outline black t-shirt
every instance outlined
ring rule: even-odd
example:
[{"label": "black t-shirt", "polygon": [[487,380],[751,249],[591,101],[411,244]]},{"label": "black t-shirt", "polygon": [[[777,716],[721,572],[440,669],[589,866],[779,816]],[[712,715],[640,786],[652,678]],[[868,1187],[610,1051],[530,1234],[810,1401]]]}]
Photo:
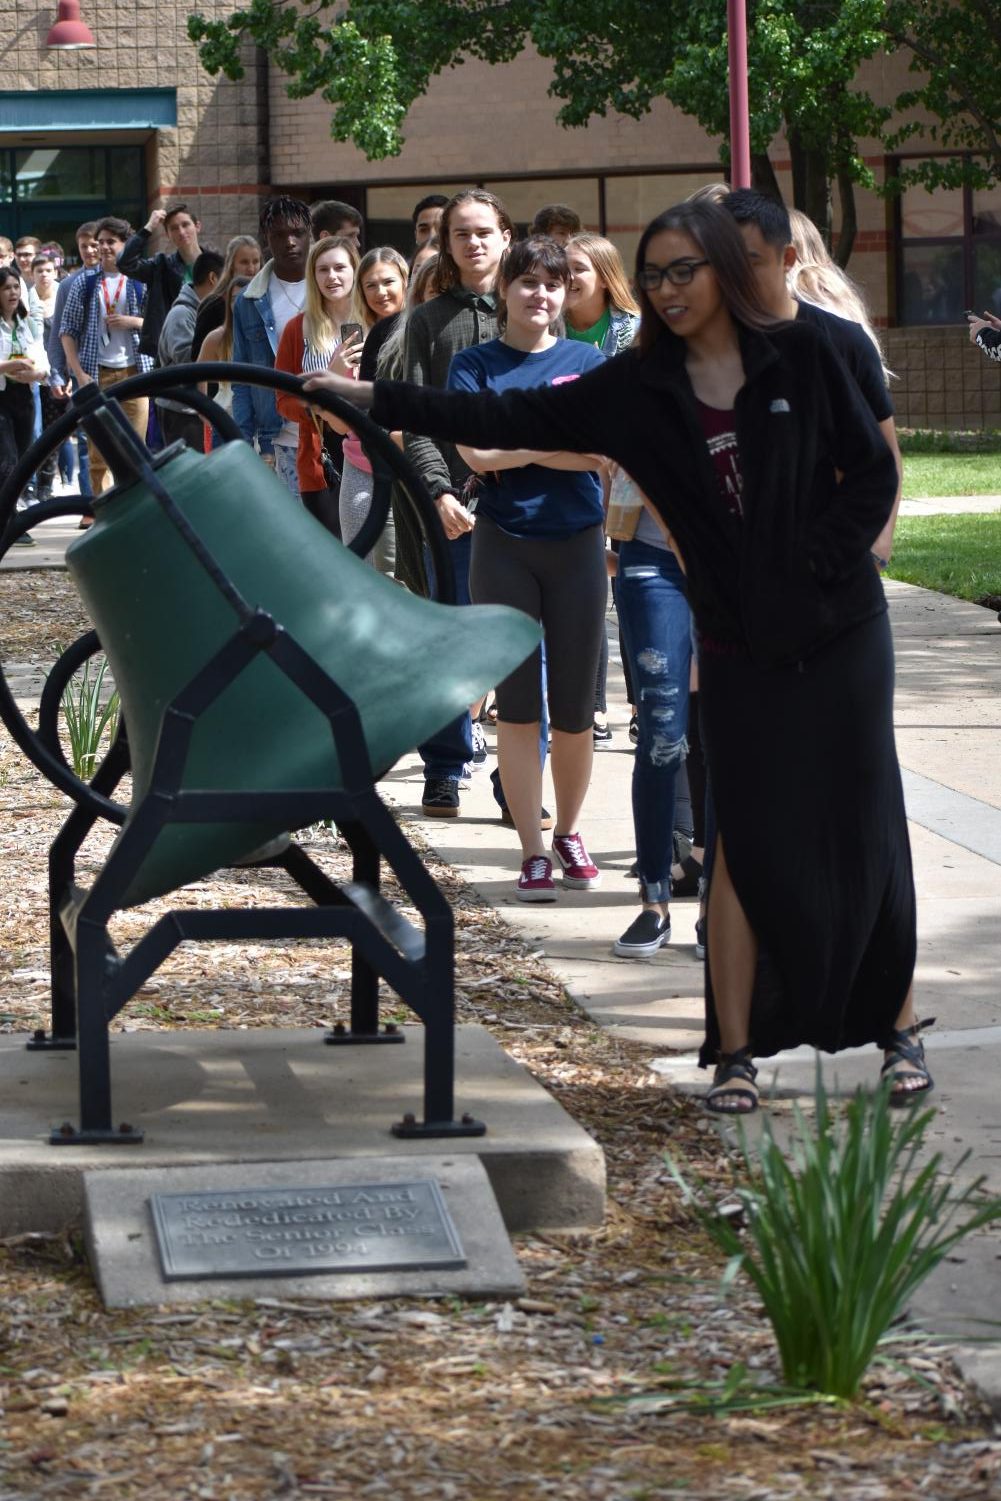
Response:
[{"label": "black t-shirt", "polygon": [[861,326],[804,301],[799,301],[797,319],[820,329],[841,357],[878,422],[882,422],[894,416],[894,407],[887,388],[880,358],[874,344]]},{"label": "black t-shirt", "polygon": [[359,371],[359,379],[365,381],[374,381],[377,377],[378,356],[384,343],[397,327],[403,313],[396,313],[378,320],[368,332],[363,348]]}]

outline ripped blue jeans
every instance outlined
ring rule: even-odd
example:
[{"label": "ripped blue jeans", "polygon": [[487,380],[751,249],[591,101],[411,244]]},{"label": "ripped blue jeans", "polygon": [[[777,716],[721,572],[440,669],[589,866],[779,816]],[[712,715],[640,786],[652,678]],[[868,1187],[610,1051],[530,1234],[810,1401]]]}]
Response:
[{"label": "ripped blue jeans", "polygon": [[642,901],[666,902],[670,896],[676,776],[686,757],[690,669],[692,654],[691,623],[683,573],[672,552],[634,539],[621,544],[615,590],[618,617],[633,684],[639,733],[633,767],[632,800],[635,836]]}]

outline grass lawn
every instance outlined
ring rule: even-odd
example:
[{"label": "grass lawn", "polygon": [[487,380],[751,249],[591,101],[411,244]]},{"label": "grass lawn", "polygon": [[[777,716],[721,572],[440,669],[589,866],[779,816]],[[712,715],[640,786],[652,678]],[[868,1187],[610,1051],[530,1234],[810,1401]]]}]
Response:
[{"label": "grass lawn", "polygon": [[901,516],[897,523],[892,560],[888,573],[890,577],[975,602],[981,602],[987,597],[998,597],[1001,604],[1001,516],[1001,512],[979,515]]},{"label": "grass lawn", "polygon": [[910,499],[966,495],[1001,494],[1001,453],[963,453],[909,454],[904,452],[904,496]]}]

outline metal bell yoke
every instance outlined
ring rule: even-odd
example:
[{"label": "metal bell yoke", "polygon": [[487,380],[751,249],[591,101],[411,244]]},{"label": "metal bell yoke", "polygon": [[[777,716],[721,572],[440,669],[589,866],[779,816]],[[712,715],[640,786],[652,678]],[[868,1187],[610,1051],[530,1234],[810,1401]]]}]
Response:
[{"label": "metal bell yoke", "polygon": [[[423,1119],[408,1116],[391,1127],[396,1136],[482,1135],[484,1124],[454,1111],[454,924],[450,906],[376,790],[376,782],[402,755],[440,731],[537,648],[541,630],[528,616],[502,606],[454,608],[448,549],[432,502],[403,454],[369,418],[327,392],[311,393],[310,402],[352,423],[373,464],[374,498],[368,522],[347,549],[298,503],[241,437],[230,416],[196,389],[196,381],[230,381],[300,392],[301,378],[252,366],[206,362],[133,377],[105,392],[88,385],[24,456],[0,493],[0,557],[20,534],[47,517],[94,513],[93,525],[70,544],[65,560],[95,627],[62,653],[42,691],[37,732],[27,725],[0,666],[0,715],[24,754],[75,804],[49,853],[52,1024],[28,1048],[78,1050],[80,1124],[56,1127],[50,1140],[61,1143],[141,1141],[141,1130],[113,1125],[108,1025],[181,941],[346,937],[352,948],[350,1027],[338,1026],[324,1041],[340,1044],[402,1041],[402,1031],[379,1025],[378,984],[381,976],[425,1024]],[[113,914],[235,864],[280,867],[308,899],[298,907],[175,909],[158,919],[127,954],[119,954],[107,930]],[[103,650],[121,699],[119,733],[89,784],[74,775],[58,743],[59,702],[75,670]],[[116,483],[99,498],[69,497],[18,513],[16,500],[37,468],[79,424],[108,461]],[[406,591],[362,561],[386,523],[393,484],[425,536],[440,596],[434,602]],[[133,434],[119,402],[155,393],[183,401],[204,415],[226,441],[206,455],[178,442],[154,456]],[[288,833],[326,819],[335,821],[352,852],[352,879],[334,882]],[[76,883],[76,857],[88,833],[101,817],[120,826],[102,870],[87,889]],[[424,925],[411,924],[381,893],[381,862],[387,862]],[[133,793],[127,807],[112,798],[127,771]]]}]

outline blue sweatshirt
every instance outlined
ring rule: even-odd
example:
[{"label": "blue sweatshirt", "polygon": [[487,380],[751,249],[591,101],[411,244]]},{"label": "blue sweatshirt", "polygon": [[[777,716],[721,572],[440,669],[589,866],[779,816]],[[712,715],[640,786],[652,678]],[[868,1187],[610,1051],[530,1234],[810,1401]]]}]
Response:
[{"label": "blue sweatshirt", "polygon": [[[572,535],[603,521],[602,487],[595,473],[554,470],[535,464],[484,476],[476,511],[510,534],[550,539]],[[604,358],[594,346],[559,339],[547,350],[537,353],[521,353],[497,339],[456,353],[449,368],[448,389],[471,392],[561,385],[604,363]],[[554,435],[553,449],[560,446]]]}]

